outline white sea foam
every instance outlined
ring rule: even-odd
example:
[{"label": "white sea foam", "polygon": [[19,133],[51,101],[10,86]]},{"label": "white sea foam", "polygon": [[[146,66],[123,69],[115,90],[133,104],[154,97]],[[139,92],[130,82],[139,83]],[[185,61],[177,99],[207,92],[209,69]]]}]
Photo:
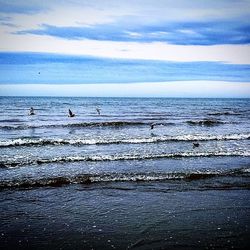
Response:
[{"label": "white sea foam", "polygon": [[43,139],[27,139],[29,138],[18,139],[4,140],[0,141],[0,147],[21,146],[31,146],[38,145],[36,146],[49,145],[83,145],[106,144],[118,144],[122,143],[129,144],[152,143],[172,141],[211,141],[216,140],[220,141],[231,140],[243,140],[250,139],[250,133],[242,133],[240,134],[214,135],[192,135],[166,136],[146,137],[142,138],[138,137],[139,138],[111,138],[101,139],[103,138],[89,139],[76,138],[70,139],[53,138]]},{"label": "white sea foam", "polygon": [[[227,171],[217,170],[191,171],[183,172],[174,172],[156,173],[152,172],[138,173],[133,173],[129,172],[125,173],[110,173],[88,174],[77,175],[72,177],[64,176],[53,177],[32,179],[28,178],[17,179],[9,180],[4,180],[0,181],[0,188],[23,187],[29,187],[52,186],[57,186],[71,184],[87,184],[99,182],[136,182],[140,181],[145,182],[157,181],[180,180],[194,181],[199,180],[215,177],[227,177],[237,176],[243,173],[245,169],[232,169]],[[233,187],[239,185],[235,182],[230,186],[223,186],[223,182],[222,184],[223,188],[228,188]],[[178,188],[182,189],[182,185],[177,187]],[[218,189],[218,185],[214,187]],[[211,187],[214,188],[213,184]]]},{"label": "white sea foam", "polygon": [[6,161],[0,162],[0,167],[8,167],[6,168],[16,167],[24,165],[45,164],[54,163],[75,162],[94,161],[92,162],[99,161],[112,161],[135,160],[146,160],[150,159],[173,158],[178,158],[201,157],[217,157],[219,156],[224,157],[229,156],[233,157],[237,156],[250,157],[250,151],[222,151],[200,152],[190,151],[188,152],[165,153],[157,154],[125,154],[103,155],[86,155],[78,156],[80,155],[74,156],[63,156],[51,158],[27,159],[25,158],[12,161]]}]

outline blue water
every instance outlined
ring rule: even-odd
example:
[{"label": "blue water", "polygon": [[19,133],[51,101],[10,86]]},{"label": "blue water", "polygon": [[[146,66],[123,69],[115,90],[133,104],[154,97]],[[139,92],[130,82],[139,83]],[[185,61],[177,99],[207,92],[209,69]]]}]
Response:
[{"label": "blue water", "polygon": [[[244,165],[249,162],[250,150],[249,146],[250,130],[249,118],[250,114],[250,101],[246,99],[153,99],[111,98],[7,98],[1,97],[0,139],[1,155],[0,159],[1,169],[1,186],[17,186],[29,182],[34,185],[42,179],[45,183],[50,181],[57,177],[65,177],[69,183],[83,180],[78,176],[83,175],[92,182],[105,181],[127,181],[139,179],[144,180],[152,180],[188,178],[190,174],[232,175],[231,171],[241,171],[246,172],[250,169]],[[35,108],[35,115],[29,116],[29,107]],[[75,117],[67,117],[69,108],[75,113]],[[201,161],[200,165],[185,163],[189,161]],[[196,142],[200,143],[198,147],[192,145]],[[95,109],[100,107],[100,115]],[[213,161],[223,163],[214,165]],[[230,164],[226,163],[230,158]]]},{"label": "blue water", "polygon": [[[180,99],[102,98],[0,97],[0,104],[0,167],[1,211],[3,222],[1,229],[4,246],[20,240],[23,248],[25,236],[35,246],[46,246],[45,242],[52,238],[58,243],[81,249],[80,242],[89,248],[102,249],[102,245],[111,250],[111,240],[114,247],[124,249],[131,247],[142,249],[158,249],[163,246],[168,247],[176,244],[178,250],[185,243],[187,249],[208,247],[213,243],[214,249],[219,248],[222,243],[229,247],[236,247],[247,238],[249,218],[250,124],[250,99]],[[75,117],[67,117],[69,108],[75,113]],[[28,115],[30,107],[34,107],[35,115]],[[59,237],[61,233],[67,235],[64,240]],[[207,238],[200,237],[206,230]],[[49,230],[50,234],[42,233],[44,229]],[[39,219],[42,213],[48,216]],[[230,232],[232,239],[227,243]],[[95,109],[100,107],[100,115]],[[191,234],[190,239],[186,239],[187,234]],[[187,229],[184,220],[190,225]],[[113,218],[105,216],[112,213]],[[197,234],[192,235],[195,229]]]}]

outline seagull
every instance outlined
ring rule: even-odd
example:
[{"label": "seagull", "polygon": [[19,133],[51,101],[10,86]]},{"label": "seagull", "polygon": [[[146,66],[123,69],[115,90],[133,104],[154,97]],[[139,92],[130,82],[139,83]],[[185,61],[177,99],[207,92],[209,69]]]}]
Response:
[{"label": "seagull", "polygon": [[98,107],[97,106],[96,110],[99,115],[100,115],[100,108]]},{"label": "seagull", "polygon": [[34,108],[32,106],[30,109],[29,115],[35,115]]},{"label": "seagull", "polygon": [[68,117],[74,117],[75,115],[69,108],[69,113]]},{"label": "seagull", "polygon": [[200,144],[197,142],[193,142],[193,147],[199,147]]}]

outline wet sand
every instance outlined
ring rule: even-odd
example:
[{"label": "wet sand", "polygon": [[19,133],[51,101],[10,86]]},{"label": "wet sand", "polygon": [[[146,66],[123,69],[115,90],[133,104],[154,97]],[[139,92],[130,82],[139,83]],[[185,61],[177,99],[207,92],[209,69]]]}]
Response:
[{"label": "wet sand", "polygon": [[121,184],[123,183],[102,185],[98,184],[84,185],[74,184],[69,186],[26,189],[2,190],[1,195],[0,211],[1,215],[0,243],[1,249],[143,249],[248,249],[249,241],[249,227],[250,195],[249,190],[236,189],[206,190],[201,191],[193,190],[178,192],[169,190],[163,186],[162,190],[154,189],[154,183],[140,183]]}]

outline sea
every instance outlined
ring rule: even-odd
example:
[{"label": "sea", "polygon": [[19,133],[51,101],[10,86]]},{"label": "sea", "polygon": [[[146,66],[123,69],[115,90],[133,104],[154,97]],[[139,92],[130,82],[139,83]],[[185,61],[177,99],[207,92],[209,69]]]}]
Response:
[{"label": "sea", "polygon": [[[0,97],[0,248],[5,249],[240,249],[248,249],[249,244],[250,222],[250,99],[146,98],[27,97]],[[75,113],[74,117],[68,117],[68,109]],[[34,108],[35,115],[29,115],[30,107]]]}]

